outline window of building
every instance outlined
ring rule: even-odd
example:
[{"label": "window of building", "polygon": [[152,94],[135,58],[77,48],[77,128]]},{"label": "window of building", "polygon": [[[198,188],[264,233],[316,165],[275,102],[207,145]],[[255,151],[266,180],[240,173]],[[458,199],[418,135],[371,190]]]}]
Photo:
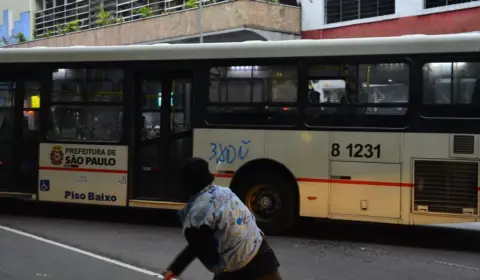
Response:
[{"label": "window of building", "polygon": [[333,23],[380,16],[394,14],[395,12],[395,0],[325,0],[325,23]]},{"label": "window of building", "polygon": [[385,64],[359,64],[337,65],[316,65],[311,67],[309,71],[309,89],[308,94],[309,106],[307,110],[307,125],[316,126],[376,127],[401,128],[407,125],[406,115],[409,99],[409,69],[407,64],[399,63],[387,63]]},{"label": "window of building", "polygon": [[208,124],[259,125],[293,125],[296,121],[297,110],[296,106],[297,98],[297,67],[294,65],[282,66],[248,66],[215,67],[210,70],[210,86],[207,110],[207,116],[206,120]]},{"label": "window of building", "polygon": [[123,93],[121,84],[123,80],[123,71],[119,69],[60,69],[53,74],[53,86],[51,100],[51,105],[49,109],[50,126],[47,136],[50,140],[61,141],[111,142],[120,142],[122,135],[122,129],[123,109],[122,105]]},{"label": "window of building", "polygon": [[[441,62],[437,63],[428,63],[423,66],[423,103],[428,109],[424,110],[424,115],[443,116],[447,117],[451,114],[456,117],[480,117],[480,62]],[[461,111],[458,107],[462,107]],[[432,108],[437,107],[438,109]]]},{"label": "window of building", "polygon": [[52,0],[45,0],[44,3],[44,9],[49,9],[54,7],[54,1]]},{"label": "window of building", "polygon": [[431,8],[446,6],[451,5],[466,3],[471,2],[479,2],[479,0],[425,0],[425,7],[426,9]]}]

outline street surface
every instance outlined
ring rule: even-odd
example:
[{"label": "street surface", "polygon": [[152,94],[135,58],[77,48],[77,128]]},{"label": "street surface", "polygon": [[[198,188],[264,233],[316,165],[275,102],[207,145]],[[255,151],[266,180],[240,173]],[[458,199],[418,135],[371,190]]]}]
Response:
[{"label": "street surface", "polygon": [[[157,279],[140,271],[161,272],[186,244],[172,214],[166,214],[159,211],[139,211],[135,212],[102,210],[96,215],[82,210],[80,214],[65,214],[65,210],[56,213],[54,208],[34,212],[23,207],[21,211],[0,211],[0,280],[39,279],[57,279],[61,280],[80,279],[90,280],[105,279]],[[301,225],[299,231],[284,237],[269,237],[269,242],[275,250],[281,263],[281,272],[284,280],[312,280],[316,279],[335,280],[444,280],[453,279],[478,280],[480,273],[480,231],[466,231],[459,229],[432,228],[411,230],[367,225],[351,225],[324,223],[315,223],[308,221]],[[135,269],[123,267],[110,262],[2,229],[8,227],[130,265]],[[190,280],[212,279],[212,275],[196,260],[179,279]],[[470,229],[480,228],[476,223],[465,226]],[[478,252],[466,252],[467,248]],[[33,212],[35,216],[24,214]]]},{"label": "street surface", "polygon": [[136,279],[143,280],[156,278],[125,268],[105,262],[99,261],[91,257],[67,250],[29,238],[2,230],[0,230],[0,279],[67,279],[71,280],[94,279],[110,279],[127,280]]}]

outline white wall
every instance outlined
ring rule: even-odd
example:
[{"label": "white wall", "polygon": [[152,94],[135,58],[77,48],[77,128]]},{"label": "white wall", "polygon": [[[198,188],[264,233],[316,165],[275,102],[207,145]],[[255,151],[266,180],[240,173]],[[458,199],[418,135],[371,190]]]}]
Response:
[{"label": "white wall", "polygon": [[302,31],[311,30],[321,29],[321,27],[324,23],[324,9],[325,7],[324,0],[301,0],[301,13],[302,13],[301,17],[302,21],[301,24]]},{"label": "white wall", "polygon": [[330,24],[325,24],[325,15],[324,11],[325,7],[325,0],[301,0],[302,10],[302,31],[314,30],[332,28],[358,24],[383,20],[387,20],[400,17],[420,15],[470,8],[475,7],[480,7],[480,1],[441,7],[429,9],[423,9],[424,5],[424,0],[396,0],[395,4],[396,6],[396,13],[391,15],[384,16],[350,21]]},{"label": "white wall", "polygon": [[5,9],[10,11],[10,16],[11,24],[13,24],[13,21],[18,21],[20,18],[20,13],[28,11],[31,11],[31,2],[34,2],[34,0],[0,0],[0,24],[4,23],[3,22],[3,17],[2,13]]}]

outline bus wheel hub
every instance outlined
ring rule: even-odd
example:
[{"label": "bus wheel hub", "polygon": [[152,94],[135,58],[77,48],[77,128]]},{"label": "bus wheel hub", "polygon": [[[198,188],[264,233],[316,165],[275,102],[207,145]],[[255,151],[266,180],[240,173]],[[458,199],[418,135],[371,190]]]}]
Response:
[{"label": "bus wheel hub", "polygon": [[262,208],[267,209],[271,208],[272,204],[272,201],[270,197],[266,196],[262,197],[260,201],[260,206],[261,204]]}]

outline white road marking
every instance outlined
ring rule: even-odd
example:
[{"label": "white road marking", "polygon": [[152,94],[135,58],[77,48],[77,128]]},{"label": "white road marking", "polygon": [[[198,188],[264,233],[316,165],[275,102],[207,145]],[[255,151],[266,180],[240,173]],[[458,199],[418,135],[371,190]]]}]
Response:
[{"label": "white road marking", "polygon": [[461,268],[466,269],[477,271],[480,271],[480,269],[468,266],[456,264],[447,262],[439,261],[434,261],[432,262],[436,263],[449,266]]},{"label": "white road marking", "polygon": [[141,268],[125,263],[109,258],[105,257],[77,248],[64,244],[54,241],[38,236],[25,232],[8,227],[0,225],[0,229],[13,233],[40,241],[49,244],[68,250],[81,254],[112,264],[148,275],[158,277],[159,279],[163,279],[163,276],[158,273],[148,270]]}]

